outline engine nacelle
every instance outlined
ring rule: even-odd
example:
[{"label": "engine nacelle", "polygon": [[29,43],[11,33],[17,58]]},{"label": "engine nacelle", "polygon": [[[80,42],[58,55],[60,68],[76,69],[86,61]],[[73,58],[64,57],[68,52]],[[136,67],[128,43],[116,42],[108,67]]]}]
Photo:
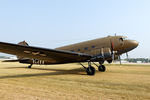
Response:
[{"label": "engine nacelle", "polygon": [[112,57],[108,59],[107,60],[108,63],[112,63],[113,60],[117,60],[119,56],[120,55],[116,55],[114,52],[114,58]]},{"label": "engine nacelle", "polygon": [[101,51],[101,55],[105,58],[110,58],[112,55],[110,48],[102,48]]}]

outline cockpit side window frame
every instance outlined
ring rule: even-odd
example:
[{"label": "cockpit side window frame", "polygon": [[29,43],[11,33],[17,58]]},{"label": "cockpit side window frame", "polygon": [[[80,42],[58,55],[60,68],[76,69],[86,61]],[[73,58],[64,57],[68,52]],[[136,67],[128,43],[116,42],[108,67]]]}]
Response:
[{"label": "cockpit side window frame", "polygon": [[123,42],[125,40],[122,38],[122,37],[118,39]]}]

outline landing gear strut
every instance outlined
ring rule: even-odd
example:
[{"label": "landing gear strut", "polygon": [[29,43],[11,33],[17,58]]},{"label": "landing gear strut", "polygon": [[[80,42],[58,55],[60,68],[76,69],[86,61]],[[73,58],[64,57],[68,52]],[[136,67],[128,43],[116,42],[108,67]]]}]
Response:
[{"label": "landing gear strut", "polygon": [[85,69],[87,73],[87,75],[95,75],[95,69],[92,65],[91,67],[91,62],[88,62],[88,67],[87,68],[82,64],[80,63]]},{"label": "landing gear strut", "polygon": [[[80,65],[84,66],[83,67],[86,71],[87,75],[95,75],[96,70],[95,69],[92,65],[91,67],[91,62],[89,61],[88,63],[88,67],[85,67],[84,65],[80,63]],[[97,66],[99,71],[101,72],[105,72],[106,70],[106,68],[103,64],[102,66],[102,62],[99,66],[93,62],[92,63]]]},{"label": "landing gear strut", "polygon": [[31,68],[33,64],[32,64],[27,67],[30,68]]}]

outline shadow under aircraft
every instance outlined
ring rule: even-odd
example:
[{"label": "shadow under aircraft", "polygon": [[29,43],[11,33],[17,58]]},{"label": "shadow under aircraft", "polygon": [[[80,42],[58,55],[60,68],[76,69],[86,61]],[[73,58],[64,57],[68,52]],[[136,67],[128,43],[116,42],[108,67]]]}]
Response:
[{"label": "shadow under aircraft", "polygon": [[[33,64],[46,65],[57,64],[74,63],[78,63],[83,66],[83,67],[86,71],[87,75],[94,75],[96,71],[92,64],[97,66],[99,71],[104,72],[106,71],[106,67],[103,65],[105,60],[106,61],[111,64],[113,60],[117,60],[118,58],[121,62],[120,55],[126,53],[128,57],[127,51],[128,52],[134,49],[138,46],[139,43],[136,41],[127,39],[127,37],[123,36],[107,36],[109,37],[100,38],[93,40],[83,42],[57,48],[53,49],[43,48],[31,46],[29,46],[27,42],[24,41],[17,44],[8,43],[4,42],[0,42],[0,52],[10,54],[15,55],[19,58],[16,60],[7,60],[3,62],[18,62],[28,64],[30,64],[31,65],[27,67],[30,68],[31,68]],[[82,64],[83,62],[87,62],[88,64],[88,66],[87,67]],[[94,63],[96,62],[100,63],[98,64]]]},{"label": "shadow under aircraft", "polygon": [[[48,70],[53,72],[46,73],[48,72],[44,73],[34,73],[24,74],[10,75],[4,76],[0,76],[0,79],[4,79],[17,78],[33,77],[44,76],[51,76],[56,75],[54,76],[59,75],[67,75],[71,74],[80,75],[86,75],[79,72],[83,72],[84,71],[80,68],[68,70],[58,69],[49,69],[35,68],[31,68],[34,70]],[[12,69],[20,69],[20,68],[24,69],[26,67],[12,67]],[[10,68],[11,67],[7,68],[10,69]],[[5,69],[7,69],[6,67]]]}]

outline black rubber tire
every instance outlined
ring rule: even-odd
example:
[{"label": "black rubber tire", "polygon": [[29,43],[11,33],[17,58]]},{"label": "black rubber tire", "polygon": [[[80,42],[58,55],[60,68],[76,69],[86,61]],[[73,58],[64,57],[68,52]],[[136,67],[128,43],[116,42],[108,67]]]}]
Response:
[{"label": "black rubber tire", "polygon": [[91,66],[86,69],[87,75],[95,75],[95,68]]},{"label": "black rubber tire", "polygon": [[100,65],[98,68],[99,71],[101,72],[105,72],[106,71],[106,67],[104,65]]}]

